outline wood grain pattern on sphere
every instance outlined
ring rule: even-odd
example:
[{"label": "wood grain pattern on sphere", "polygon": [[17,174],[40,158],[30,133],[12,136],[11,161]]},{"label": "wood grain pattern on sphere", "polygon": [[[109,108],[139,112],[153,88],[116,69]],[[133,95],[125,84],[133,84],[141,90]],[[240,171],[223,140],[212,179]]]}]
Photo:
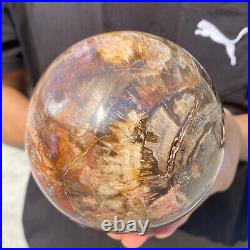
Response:
[{"label": "wood grain pattern on sphere", "polygon": [[132,219],[150,220],[150,228],[155,228],[171,222],[187,213],[203,198],[215,180],[223,156],[224,128],[222,107],[213,90],[208,76],[196,60],[186,51],[168,40],[148,34],[137,32],[113,32],[88,38],[72,46],[57,58],[49,67],[40,80],[32,98],[29,110],[26,134],[26,147],[32,166],[32,171],[39,185],[51,202],[65,214],[82,225],[99,228],[103,219],[112,219],[116,216],[125,221]]}]

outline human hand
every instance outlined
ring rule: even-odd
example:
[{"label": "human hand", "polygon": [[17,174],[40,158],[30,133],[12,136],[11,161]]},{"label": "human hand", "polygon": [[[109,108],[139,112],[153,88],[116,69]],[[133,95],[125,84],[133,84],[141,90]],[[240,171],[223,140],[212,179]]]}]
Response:
[{"label": "human hand", "polygon": [[[238,124],[235,118],[228,110],[224,109],[225,111],[225,125],[226,137],[224,149],[224,158],[218,174],[214,184],[210,191],[206,197],[207,198],[215,193],[224,191],[228,189],[233,181],[238,164],[240,155],[241,143],[242,138]],[[176,230],[188,220],[193,211],[178,220],[155,231],[141,236],[137,234],[114,234],[110,233],[108,234],[111,238],[116,240],[120,240],[122,244],[126,247],[133,247],[133,248],[141,246],[145,241],[151,237],[155,237],[161,239],[168,237],[173,234]]]}]

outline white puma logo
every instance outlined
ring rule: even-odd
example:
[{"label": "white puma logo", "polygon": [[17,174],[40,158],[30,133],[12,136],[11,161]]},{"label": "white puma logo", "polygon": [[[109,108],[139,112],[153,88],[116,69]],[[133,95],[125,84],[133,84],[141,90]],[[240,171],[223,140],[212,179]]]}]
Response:
[{"label": "white puma logo", "polygon": [[232,66],[236,65],[235,47],[236,43],[238,43],[243,36],[248,33],[248,27],[243,28],[239,33],[236,38],[231,40],[222,33],[215,25],[208,21],[204,19],[197,24],[197,28],[194,33],[196,34],[194,35],[200,35],[204,37],[209,37],[215,42],[223,45],[226,47],[226,51],[230,59],[230,62]]}]

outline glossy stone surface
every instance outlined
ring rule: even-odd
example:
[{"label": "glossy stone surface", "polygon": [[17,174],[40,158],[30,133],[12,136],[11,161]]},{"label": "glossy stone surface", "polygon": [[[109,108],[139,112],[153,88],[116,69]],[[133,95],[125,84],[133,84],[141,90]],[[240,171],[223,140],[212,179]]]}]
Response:
[{"label": "glossy stone surface", "polygon": [[150,220],[150,230],[174,221],[190,211],[206,194],[214,181],[219,169],[223,156],[224,127],[222,108],[211,86],[208,75],[195,59],[185,50],[165,39],[148,34],[136,32],[114,32],[91,37],[74,45],[58,57],[49,67],[40,80],[32,98],[28,116],[26,135],[26,148],[31,162],[33,175],[42,190],[52,203],[62,212],[80,224],[94,228],[100,228],[101,222],[105,219],[113,220],[114,216],[125,221],[132,219]]}]

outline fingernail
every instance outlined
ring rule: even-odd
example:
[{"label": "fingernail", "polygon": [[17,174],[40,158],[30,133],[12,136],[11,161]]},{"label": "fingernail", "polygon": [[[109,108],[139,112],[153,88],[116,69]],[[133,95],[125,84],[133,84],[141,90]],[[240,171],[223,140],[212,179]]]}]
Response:
[{"label": "fingernail", "polygon": [[122,238],[122,242],[123,246],[127,247],[128,248],[137,248],[141,246],[146,240],[152,236],[152,234],[148,234],[143,236],[136,235],[124,238],[123,240]]},{"label": "fingernail", "polygon": [[122,239],[122,235],[120,234],[107,233],[107,235],[111,238],[115,240],[121,240]]},{"label": "fingernail", "polygon": [[159,239],[163,239],[168,237],[172,235],[172,233],[168,234],[156,235],[155,234],[155,238]]},{"label": "fingernail", "polygon": [[168,237],[172,235],[172,233],[173,235],[176,230],[174,230],[169,232],[163,233],[159,233],[155,234],[155,237],[158,239],[163,239]]}]

